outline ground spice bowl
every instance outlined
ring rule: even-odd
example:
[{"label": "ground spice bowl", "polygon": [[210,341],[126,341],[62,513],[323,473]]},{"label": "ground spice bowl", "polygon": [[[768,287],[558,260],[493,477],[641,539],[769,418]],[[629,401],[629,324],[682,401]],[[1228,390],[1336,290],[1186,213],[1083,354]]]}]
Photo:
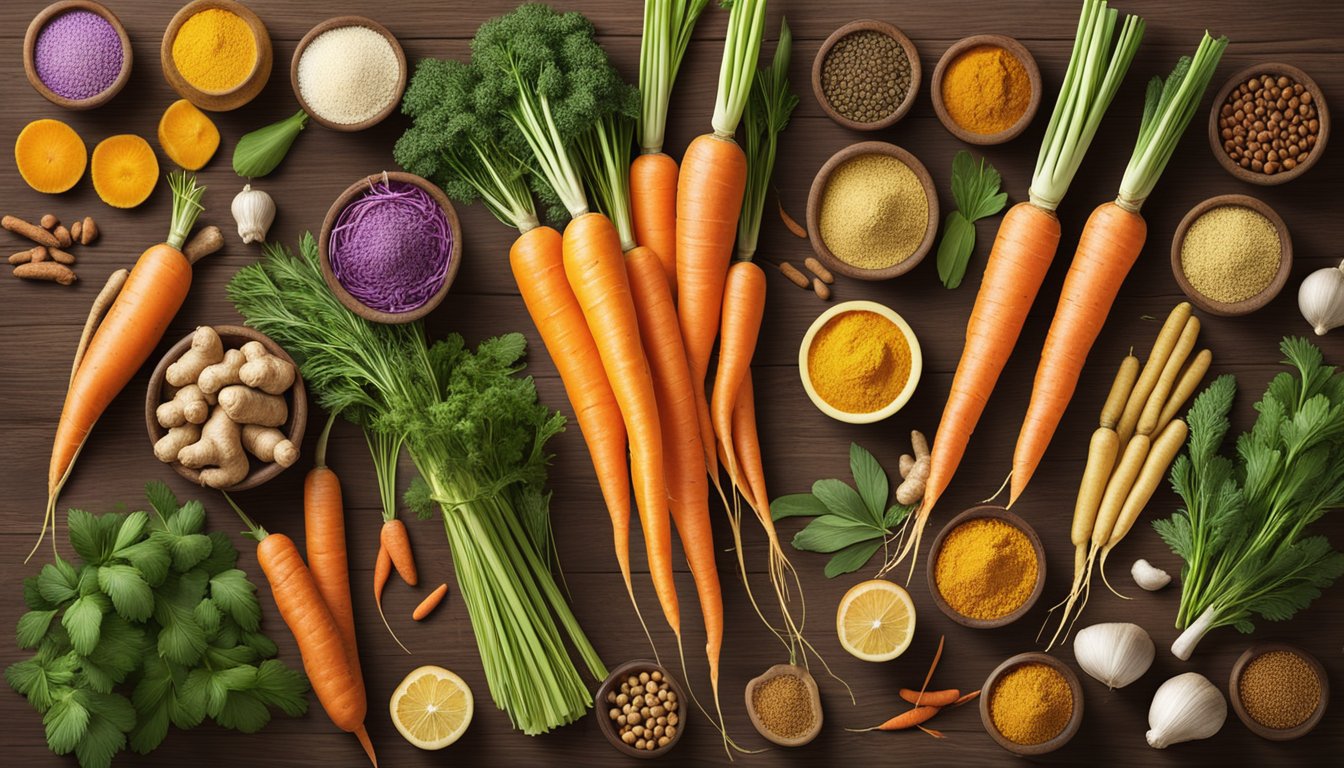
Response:
[{"label": "ground spice bowl", "polygon": [[[1011,624],[1029,612],[1038,600],[1043,591],[1046,573],[1046,562],[1044,548],[1035,530],[1022,518],[1002,507],[982,504],[962,512],[947,522],[933,541],[926,565],[929,592],[940,611],[959,625],[975,629],[993,629]],[[964,615],[955,610],[942,596],[935,575],[936,564],[947,536],[959,526],[976,519],[993,519],[1005,522],[1021,531],[1030,543],[1036,558],[1037,572],[1035,584],[1027,599],[1014,611],[1001,617],[993,619],[978,619]]]},{"label": "ground spice bowl", "polygon": [[[330,207],[323,222],[318,242],[320,267],[330,289],[343,306],[358,315],[372,322],[384,324],[398,324],[412,322],[430,313],[443,301],[453,282],[460,266],[462,250],[462,233],[459,219],[451,202],[440,187],[419,176],[404,172],[382,172],[359,179],[346,188]],[[424,304],[412,310],[398,313],[388,312],[369,307],[350,294],[335,276],[330,263],[329,244],[332,231],[339,216],[347,205],[370,189],[373,183],[397,181],[415,185],[429,194],[437,203],[446,216],[453,240],[446,272],[440,289]]]},{"label": "ground spice bowl", "polygon": [[[404,50],[395,36],[385,27],[372,19],[355,15],[344,15],[325,20],[314,27],[302,38],[296,48],[291,61],[290,74],[292,90],[300,105],[313,121],[329,129],[342,132],[353,132],[365,130],[381,122],[398,109],[408,78],[408,67]],[[299,63],[308,46],[319,36],[328,31],[351,26],[363,27],[378,33],[389,42],[398,60],[398,83],[395,96],[385,108],[372,117],[357,123],[339,123],[328,120],[311,108],[304,98],[299,83]]]},{"label": "ground spice bowl", "polygon": [[[1329,702],[1329,678],[1321,662],[1314,656],[1295,646],[1278,642],[1262,642],[1251,645],[1237,660],[1232,668],[1229,680],[1229,696],[1231,707],[1242,722],[1250,731],[1263,738],[1274,741],[1286,741],[1300,738],[1313,730],[1322,720]],[[1246,666],[1257,657],[1272,651],[1282,651],[1292,653],[1302,658],[1315,673],[1320,685],[1320,700],[1315,711],[1302,723],[1292,728],[1282,729],[1269,727],[1255,720],[1245,709],[1241,701],[1240,681]]]},{"label": "ground spice bowl", "polygon": [[[922,351],[915,333],[904,318],[890,308],[872,301],[854,300],[837,304],[829,308],[815,319],[805,334],[800,345],[798,362],[800,375],[805,392],[816,407],[828,416],[839,421],[852,424],[866,424],[883,420],[897,413],[913,396],[922,373]],[[892,322],[901,331],[910,349],[910,368],[906,383],[893,401],[877,411],[859,414],[842,411],[827,403],[817,392],[811,380],[808,359],[811,348],[819,331],[833,319],[841,314],[853,311],[871,311]]]},{"label": "ground spice bowl", "polygon": [[[918,52],[912,40],[894,25],[876,20],[867,19],[852,21],[835,30],[820,46],[812,66],[811,79],[814,96],[825,113],[839,125],[857,131],[873,131],[887,128],[899,121],[909,112],[917,97],[922,77],[922,71]],[[892,38],[903,48],[910,65],[910,84],[902,101],[895,110],[881,120],[865,123],[854,121],[838,113],[831,105],[822,86],[822,70],[825,59],[837,42],[852,33],[861,31],[874,31]]]},{"label": "ground spice bowl", "polygon": [[[273,62],[272,42],[267,29],[258,15],[248,7],[233,0],[194,0],[181,8],[172,18],[163,35],[160,52],[161,64],[166,79],[173,90],[196,106],[207,111],[222,112],[238,109],[253,100],[263,89],[271,73]],[[194,86],[180,73],[172,55],[173,44],[180,30],[187,20],[198,13],[213,9],[224,10],[239,16],[251,29],[257,49],[257,57],[250,75],[236,86],[225,91],[205,91]]]},{"label": "ground spice bowl", "polygon": [[[1003,144],[1019,136],[1031,124],[1042,100],[1042,81],[1038,65],[1029,50],[1014,38],[996,34],[982,34],[964,38],[947,49],[938,62],[933,73],[931,83],[931,98],[936,115],[945,128],[957,138],[966,143],[985,146]],[[985,45],[1002,48],[1018,60],[1026,72],[1030,84],[1031,94],[1026,110],[1014,124],[1003,130],[992,134],[975,133],[964,128],[954,120],[947,111],[942,91],[943,80],[947,69],[961,54],[976,47]]]},{"label": "ground spice bowl", "polygon": [[[74,110],[86,110],[102,106],[118,94],[128,82],[132,69],[133,53],[130,39],[123,25],[115,14],[104,6],[91,0],[64,0],[51,4],[38,13],[30,23],[24,38],[23,51],[25,73],[29,82],[36,91],[49,101],[61,107]],[[36,47],[38,37],[42,30],[51,20],[64,13],[79,10],[88,11],[100,16],[108,22],[116,32],[120,41],[123,56],[121,70],[112,84],[101,92],[85,99],[71,99],[61,96],[50,89],[38,76],[36,62]]]},{"label": "ground spice bowl", "polygon": [[[1203,201],[1190,210],[1179,224],[1173,237],[1171,251],[1171,267],[1177,284],[1193,304],[1209,314],[1226,317],[1245,315],[1262,308],[1277,296],[1286,284],[1291,271],[1293,258],[1291,238],[1287,227],[1282,218],[1266,203],[1250,196],[1234,194],[1216,196]],[[1280,261],[1277,273],[1268,285],[1260,293],[1241,301],[1232,303],[1220,302],[1199,292],[1190,282],[1182,269],[1181,252],[1185,237],[1192,224],[1210,210],[1224,206],[1239,206],[1251,209],[1267,218],[1277,230],[1280,243]]]},{"label": "ground spice bowl", "polygon": [[[191,346],[194,331],[169,348],[150,375],[145,402],[145,419],[151,445],[168,433],[158,422],[155,411],[165,400],[166,375],[168,367],[184,355]],[[296,375],[294,384],[284,395],[289,407],[289,420],[280,428],[296,446],[301,445],[306,426],[308,406],[305,386],[301,376]],[[298,367],[288,353],[271,338],[251,328],[231,325],[215,325],[214,329],[220,337],[225,349],[236,349],[251,341],[261,342],[270,353]],[[239,492],[257,487],[279,475],[286,469],[277,463],[263,463],[249,454],[250,472],[240,483],[220,490],[231,492]],[[198,471],[173,461],[170,466],[180,475],[194,485],[202,485]]]},{"label": "ground spice bowl", "polygon": [[[806,668],[792,664],[778,664],[771,667],[759,676],[748,682],[745,691],[745,698],[747,713],[752,724],[761,736],[775,744],[786,747],[800,747],[813,741],[820,732],[823,724],[823,716],[818,687],[815,680]],[[807,731],[795,737],[784,737],[767,728],[759,718],[753,703],[755,689],[760,685],[770,680],[785,675],[792,675],[800,678],[808,691],[810,704],[813,715],[813,724]]]},{"label": "ground spice bowl", "polygon": [[[1251,66],[1234,74],[1219,91],[1213,100],[1210,112],[1208,136],[1213,154],[1220,165],[1237,179],[1257,185],[1270,186],[1286,183],[1300,176],[1317,163],[1325,150],[1330,130],[1329,113],[1324,95],[1315,81],[1302,70],[1292,65],[1271,62]],[[1219,123],[1221,109],[1233,90],[1256,75],[1286,76],[1299,83],[1312,95],[1318,115],[1319,125],[1316,144],[1307,160],[1288,171],[1272,174],[1241,168],[1224,150]]]},{"label": "ground spice bowl", "polygon": [[619,691],[620,683],[632,673],[659,671],[675,693],[680,702],[690,702],[683,687],[666,669],[654,661],[646,659],[636,659],[617,666],[603,682],[595,695],[595,716],[598,728],[615,749],[630,757],[645,759],[662,757],[671,751],[682,738],[691,709],[689,705],[681,706],[678,712],[679,724],[668,745],[654,750],[640,750],[623,742],[618,734],[615,722],[605,715],[609,706],[606,700],[609,692]]},{"label": "ground spice bowl", "polygon": [[[1077,733],[1081,725],[1084,706],[1083,690],[1078,675],[1065,663],[1053,656],[1038,652],[1027,652],[1008,658],[992,671],[981,688],[983,692],[979,698],[981,719],[986,732],[1003,748],[1020,756],[1038,756],[1055,751],[1067,744]],[[1069,721],[1061,732],[1052,739],[1033,745],[1018,744],[1004,737],[994,725],[990,712],[990,706],[995,686],[1006,673],[1019,666],[1028,663],[1040,663],[1051,667],[1061,674],[1071,689],[1073,707]]]},{"label": "ground spice bowl", "polygon": [[[932,178],[927,169],[915,156],[903,148],[886,142],[868,141],[853,144],[840,150],[830,157],[817,173],[810,188],[806,211],[806,222],[810,243],[819,260],[833,271],[860,280],[877,281],[890,279],[904,274],[915,268],[930,252],[936,236],[940,219],[938,197]],[[870,269],[856,266],[842,260],[833,254],[822,239],[820,223],[822,203],[826,189],[834,172],[849,160],[869,154],[884,155],[898,159],[913,172],[923,188],[928,204],[928,217],[924,238],[911,254],[899,263],[880,269]]]}]

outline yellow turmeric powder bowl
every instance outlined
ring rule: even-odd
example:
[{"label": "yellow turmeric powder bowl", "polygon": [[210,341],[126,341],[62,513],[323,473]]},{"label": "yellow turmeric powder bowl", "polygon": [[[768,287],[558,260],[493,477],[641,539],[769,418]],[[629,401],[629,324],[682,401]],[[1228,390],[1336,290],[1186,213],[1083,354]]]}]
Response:
[{"label": "yellow turmeric powder bowl", "polygon": [[985,505],[966,510],[949,521],[933,541],[927,564],[929,590],[938,609],[958,624],[975,629],[998,628],[1013,622],[1030,611],[1042,593],[1045,580],[1045,562],[1044,549],[1036,532],[1019,516],[1001,507]]},{"label": "yellow turmeric powder bowl", "polygon": [[856,424],[873,423],[889,417],[901,409],[913,395],[922,372],[922,353],[914,332],[901,316],[889,308],[872,301],[851,301],[838,304],[824,312],[811,324],[800,345],[799,368],[804,389],[815,406],[825,414],[839,421]]},{"label": "yellow turmeric powder bowl", "polygon": [[268,30],[257,14],[246,6],[233,0],[195,0],[179,10],[166,28],[161,45],[161,63],[166,80],[177,93],[201,109],[218,112],[234,110],[248,103],[260,93],[269,78],[273,63],[273,52]]},{"label": "yellow turmeric powder bowl", "polygon": [[1008,142],[1020,135],[1031,123],[1040,105],[1043,89],[1038,65],[1029,50],[1014,38],[993,34],[983,34],[964,38],[949,48],[939,60],[932,77],[932,100],[936,115],[949,132],[962,141],[977,145],[995,145]]}]

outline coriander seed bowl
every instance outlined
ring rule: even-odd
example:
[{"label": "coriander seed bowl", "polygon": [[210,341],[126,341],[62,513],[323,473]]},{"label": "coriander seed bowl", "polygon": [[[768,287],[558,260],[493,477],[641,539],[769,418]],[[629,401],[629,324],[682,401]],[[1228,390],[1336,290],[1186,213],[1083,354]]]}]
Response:
[{"label": "coriander seed bowl", "polygon": [[[746,684],[745,695],[746,709],[752,725],[762,737],[775,744],[786,747],[801,747],[813,741],[820,732],[823,724],[823,714],[818,687],[813,677],[805,667],[793,664],[776,664]],[[811,718],[811,723],[797,735],[787,736],[777,733],[766,724],[757,710],[755,694],[760,687],[770,681],[785,676],[793,676],[799,678],[806,690]]]},{"label": "coriander seed bowl", "polygon": [[[897,413],[909,402],[917,387],[922,374],[922,351],[917,337],[907,321],[892,309],[876,302],[861,300],[841,302],[827,309],[813,321],[800,344],[798,362],[800,377],[807,396],[820,411],[835,420],[852,424],[866,424],[881,421]],[[827,402],[814,384],[811,369],[811,353],[820,332],[837,317],[848,312],[871,312],[890,322],[904,339],[909,350],[909,367],[904,385],[890,402],[872,412],[860,413],[844,411]]]},{"label": "coriander seed bowl", "polygon": [[[922,73],[918,52],[912,40],[894,25],[882,21],[866,19],[852,21],[835,30],[821,45],[814,60],[811,73],[813,93],[824,112],[839,125],[857,131],[874,131],[890,127],[903,118],[911,109],[918,94]],[[853,35],[871,36],[875,34],[883,36],[895,42],[904,56],[908,70],[908,84],[904,94],[888,113],[870,120],[858,120],[844,114],[848,110],[844,107],[837,108],[825,87],[827,79],[826,72],[828,58],[840,42]],[[870,69],[863,74],[872,74]]]},{"label": "coriander seed bowl", "polygon": [[[393,33],[380,23],[366,17],[354,15],[344,15],[325,20],[312,28],[299,42],[291,59],[290,74],[292,90],[300,105],[313,121],[329,129],[342,132],[357,132],[373,127],[381,122],[398,109],[408,80],[408,65],[403,48]],[[310,45],[324,33],[347,27],[362,27],[376,33],[386,40],[396,58],[398,71],[394,97],[380,110],[368,118],[354,122],[339,122],[326,116],[306,100],[300,81],[300,62]]]},{"label": "coriander seed bowl", "polygon": [[[1286,284],[1292,267],[1293,253],[1291,238],[1287,227],[1282,218],[1267,204],[1256,198],[1238,194],[1228,194],[1209,198],[1192,208],[1181,221],[1174,233],[1171,249],[1171,268],[1177,284],[1194,305],[1209,314],[1227,317],[1246,315],[1262,308],[1277,296]],[[1255,295],[1236,302],[1225,302],[1206,295],[1198,290],[1186,274],[1183,263],[1183,249],[1188,232],[1195,222],[1210,211],[1225,206],[1247,208],[1264,217],[1274,226],[1279,238],[1280,259],[1276,273],[1267,285]]]},{"label": "coriander seed bowl", "polygon": [[[175,92],[203,110],[215,112],[233,111],[251,102],[267,84],[273,65],[273,52],[271,39],[265,24],[252,9],[234,0],[194,0],[181,8],[172,18],[164,32],[160,49],[161,64],[165,78]],[[237,84],[221,90],[204,89],[190,82],[180,70],[173,54],[174,45],[182,29],[191,18],[204,11],[223,11],[239,17],[249,28],[256,50],[256,57],[248,74]]]},{"label": "coriander seed bowl", "polygon": [[[982,692],[979,698],[979,708],[982,723],[986,731],[1001,747],[1019,756],[1034,757],[1056,751],[1067,744],[1077,733],[1081,725],[1084,706],[1083,689],[1077,673],[1060,659],[1045,653],[1027,652],[1011,657],[1003,662],[991,672],[981,688]],[[1072,705],[1069,719],[1061,732],[1052,738],[1036,744],[1020,744],[1005,737],[994,724],[991,708],[996,686],[1005,675],[1024,664],[1042,664],[1058,672],[1066,682],[1071,693]]]},{"label": "coriander seed bowl", "polygon": [[[630,757],[645,759],[662,757],[672,750],[681,740],[690,708],[684,704],[689,701],[681,684],[654,660],[636,659],[617,666],[597,690],[595,704],[598,729],[616,750]],[[668,699],[660,699],[664,714],[657,716],[671,722],[653,726],[664,728],[663,734],[654,738],[667,738],[668,742],[662,746],[638,748],[642,738],[632,736],[627,743],[620,732],[623,727],[611,712],[621,712],[625,706],[634,704],[634,694],[622,694],[622,684],[633,678],[638,680],[641,673],[651,674],[656,671],[667,684]],[[665,735],[670,724],[673,730],[670,736]],[[621,702],[617,697],[626,696],[627,700]]]},{"label": "coriander seed bowl", "polygon": [[[46,99],[56,105],[70,110],[86,110],[102,106],[116,96],[128,82],[132,70],[133,56],[131,41],[123,24],[113,12],[99,3],[91,0],[62,0],[47,6],[34,17],[27,28],[23,43],[23,55],[25,74],[31,86]],[[119,40],[122,58],[121,68],[116,77],[108,86],[97,93],[85,98],[70,98],[59,94],[41,79],[38,62],[38,41],[47,25],[62,15],[73,11],[81,11],[96,14],[109,24]]]},{"label": "coriander seed bowl", "polygon": [[[1042,81],[1039,68],[1033,56],[1025,46],[1014,38],[997,34],[980,34],[964,38],[947,49],[937,63],[931,79],[931,98],[936,115],[945,128],[957,138],[966,143],[985,146],[1002,144],[1014,139],[1024,132],[1034,119],[1042,99]],[[944,80],[950,66],[963,54],[981,46],[995,47],[1005,51],[1021,65],[1029,84],[1030,94],[1025,110],[1015,122],[1002,130],[991,133],[977,133],[960,125],[948,110],[943,92]]]},{"label": "coriander seed bowl", "polygon": [[[1252,733],[1271,741],[1286,741],[1300,738],[1315,729],[1322,720],[1329,703],[1329,677],[1324,667],[1316,657],[1295,646],[1278,642],[1262,642],[1251,645],[1235,662],[1231,670],[1228,690],[1231,707],[1241,721]],[[1243,674],[1250,663],[1264,654],[1277,651],[1290,653],[1302,659],[1315,675],[1319,684],[1319,699],[1315,708],[1307,718],[1295,726],[1287,728],[1274,728],[1257,721],[1247,709],[1242,696],[1242,682]]]}]

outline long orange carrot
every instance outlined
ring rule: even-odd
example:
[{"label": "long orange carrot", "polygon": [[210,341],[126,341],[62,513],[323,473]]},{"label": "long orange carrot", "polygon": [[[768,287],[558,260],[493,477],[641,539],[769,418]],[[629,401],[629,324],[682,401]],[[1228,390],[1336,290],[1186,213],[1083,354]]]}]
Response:
[{"label": "long orange carrot", "polygon": [[329,418],[319,440],[315,455],[315,465],[305,478],[304,494],[305,545],[309,568],[320,595],[328,607],[339,628],[353,674],[360,688],[364,686],[358,649],[350,587],[342,492],[339,477],[325,463],[327,443],[335,416],[334,412]]},{"label": "long orange carrot", "polygon": [[918,706],[896,716],[876,727],[877,730],[892,731],[913,728],[927,721],[939,712],[941,708],[936,706]]},{"label": "long orange carrot", "polygon": [[959,689],[949,689],[938,691],[919,691],[902,688],[899,692],[899,697],[910,704],[934,707],[949,706],[957,702],[961,695]]},{"label": "long orange carrot", "polygon": [[638,155],[630,164],[630,193],[631,215],[636,241],[641,245],[649,248],[656,254],[670,288],[670,296],[676,301],[676,228],[678,163],[670,156],[660,151]]},{"label": "long orange carrot", "polygon": [[420,621],[424,619],[440,605],[448,591],[448,585],[445,582],[438,587],[429,595],[425,597],[422,601],[414,610],[412,616],[413,620]]},{"label": "long orange carrot", "polygon": [[[751,261],[738,261],[730,267],[724,288],[720,348],[711,401],[712,422],[715,434],[729,461],[728,472],[734,486],[740,486],[739,468],[735,464],[736,451],[733,436],[733,414],[737,404],[742,383],[748,373],[758,338],[765,305],[766,283],[764,272]],[[756,501],[765,501],[757,494]]]}]

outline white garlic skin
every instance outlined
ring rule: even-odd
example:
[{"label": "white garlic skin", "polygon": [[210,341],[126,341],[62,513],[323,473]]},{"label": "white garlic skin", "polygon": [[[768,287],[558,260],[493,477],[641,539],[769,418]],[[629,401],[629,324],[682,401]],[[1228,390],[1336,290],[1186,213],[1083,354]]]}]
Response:
[{"label": "white garlic skin", "polygon": [[1156,591],[1161,589],[1171,582],[1171,576],[1165,571],[1152,565],[1145,559],[1140,559],[1135,561],[1131,569],[1131,575],[1138,586],[1147,591]]},{"label": "white garlic skin", "polygon": [[1161,749],[1173,744],[1212,737],[1222,728],[1227,716],[1227,703],[1220,690],[1200,673],[1188,672],[1172,678],[1162,684],[1157,691],[1150,706],[1148,721],[1150,728],[1145,737],[1150,746]]},{"label": "white garlic skin", "polygon": [[1151,666],[1155,658],[1156,651],[1154,642],[1144,629],[1132,623],[1103,623],[1090,626],[1078,632],[1074,641],[1074,656],[1079,665],[1087,674],[1104,683],[1112,689],[1125,687],[1142,677]]},{"label": "white garlic skin", "polygon": [[1344,263],[1336,267],[1320,269],[1307,276],[1299,287],[1298,296],[1299,309],[1304,318],[1312,325],[1317,335],[1324,335],[1331,330],[1344,324]]},{"label": "white garlic skin", "polygon": [[264,242],[268,231],[275,218],[276,210],[274,202],[269,194],[259,189],[252,189],[249,183],[236,195],[231,204],[231,212],[237,223],[239,234],[245,244],[255,242]]}]

